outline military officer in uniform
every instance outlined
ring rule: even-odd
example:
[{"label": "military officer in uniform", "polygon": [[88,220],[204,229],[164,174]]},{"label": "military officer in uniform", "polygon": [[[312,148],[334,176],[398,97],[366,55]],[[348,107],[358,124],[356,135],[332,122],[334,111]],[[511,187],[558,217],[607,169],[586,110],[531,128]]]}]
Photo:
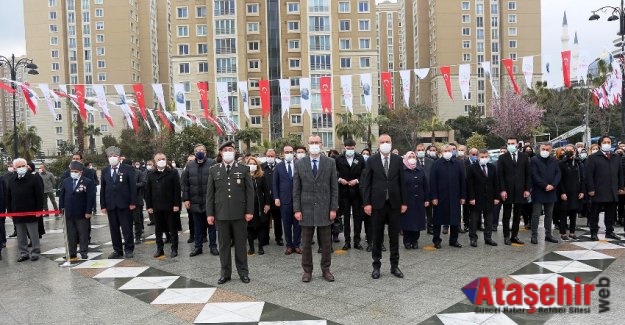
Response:
[{"label": "military officer in uniform", "polygon": [[254,211],[254,189],[249,167],[235,162],[235,149],[232,140],[220,145],[220,154],[222,158],[222,163],[210,167],[207,185],[206,212],[208,225],[216,224],[218,231],[218,239],[220,252],[221,274],[217,284],[223,284],[231,280],[232,267],[231,254],[231,243],[234,243],[235,253],[235,262],[240,279],[244,283],[250,283],[246,251],[247,231],[247,222],[252,220]]}]

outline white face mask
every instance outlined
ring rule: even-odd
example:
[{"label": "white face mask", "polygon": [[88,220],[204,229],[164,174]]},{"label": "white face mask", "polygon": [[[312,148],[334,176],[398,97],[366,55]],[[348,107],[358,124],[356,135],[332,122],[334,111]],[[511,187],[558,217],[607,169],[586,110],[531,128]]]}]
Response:
[{"label": "white face mask", "polygon": [[409,158],[408,161],[409,164],[412,165],[416,165],[417,160],[415,159],[417,158]]},{"label": "white face mask", "polygon": [[540,155],[543,158],[548,158],[550,156],[550,152],[545,150],[541,150]]},{"label": "white face mask", "polygon": [[485,164],[486,166],[489,161],[489,158],[480,158],[479,160],[479,164],[484,166]]},{"label": "white face mask", "polygon": [[425,151],[417,151],[417,157],[420,158],[424,158],[425,156]]},{"label": "white face mask", "polygon": [[163,160],[160,160],[156,162],[157,167],[160,168],[165,168],[167,164],[167,161]]},{"label": "white face mask", "polygon": [[266,160],[267,163],[270,164],[274,164],[275,162],[275,158],[273,157],[267,157]]},{"label": "white face mask", "polygon": [[379,147],[381,153],[386,155],[387,154],[391,152],[392,144],[390,143],[381,143]]},{"label": "white face mask", "polygon": [[250,170],[250,173],[252,173],[256,172],[257,168],[257,165],[250,164],[249,166]]},{"label": "white face mask", "polygon": [[367,154],[363,154],[363,157],[365,161],[369,158],[369,155]]},{"label": "white face mask", "polygon": [[138,169],[140,168],[140,165],[136,164],[138,165],[135,165],[135,168]]},{"label": "white face mask", "polygon": [[151,170],[153,169],[153,166],[151,165],[146,165],[146,170],[150,171]]},{"label": "white face mask", "polygon": [[591,154],[595,154],[598,150],[594,149],[592,151],[591,149]]},{"label": "white face mask", "polygon": [[13,167],[9,167],[7,168],[8,172],[9,172],[13,173],[15,170]]},{"label": "white face mask", "polygon": [[437,156],[437,152],[433,151],[429,151],[429,156],[432,158],[436,158]]},{"label": "white face mask", "polygon": [[229,163],[233,161],[235,156],[235,153],[230,151],[224,151],[226,152],[222,152],[222,157],[224,161],[224,162]]},{"label": "white face mask", "polygon": [[444,152],[442,155],[445,160],[450,160],[452,157],[452,152]]},{"label": "white face mask", "polygon": [[117,166],[119,163],[119,157],[115,156],[113,156],[108,158],[109,164],[112,166]]},{"label": "white face mask", "polygon": [[[286,153],[284,157],[285,161],[289,162],[293,161],[294,155],[293,153],[288,153],[287,155]],[[299,160],[299,155],[298,158]]]},{"label": "white face mask", "polygon": [[510,153],[516,153],[517,149],[517,146],[515,145],[508,145],[507,148]]},{"label": "white face mask", "polygon": [[465,155],[465,151],[457,151],[457,157],[464,157]]},{"label": "white face mask", "polygon": [[21,167],[16,169],[18,170],[16,171],[19,176],[24,176],[27,172],[27,167]]},{"label": "white face mask", "polygon": [[311,155],[318,155],[320,152],[320,146],[317,144],[310,144],[309,147],[309,151]]},{"label": "white face mask", "polygon": [[296,156],[298,160],[300,160],[306,157],[306,153],[297,153]]},{"label": "white face mask", "polygon": [[356,152],[352,149],[349,149],[348,151],[347,149],[345,153],[347,157],[353,157],[355,153]]},{"label": "white face mask", "polygon": [[611,144],[601,144],[601,150],[604,152],[609,152],[611,149]]},{"label": "white face mask", "polygon": [[587,153],[580,153],[580,158],[583,160],[587,158]]},{"label": "white face mask", "polygon": [[70,175],[71,178],[75,180],[79,179],[81,175],[79,172],[71,172]]}]

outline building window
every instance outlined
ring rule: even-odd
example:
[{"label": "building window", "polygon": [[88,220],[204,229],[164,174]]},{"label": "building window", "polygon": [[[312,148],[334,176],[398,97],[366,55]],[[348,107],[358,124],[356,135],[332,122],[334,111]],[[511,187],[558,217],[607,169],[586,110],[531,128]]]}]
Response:
[{"label": "building window", "polygon": [[101,47],[97,47],[96,50],[96,54],[99,56],[104,56],[105,54],[105,48]]},{"label": "building window", "polygon": [[60,70],[60,64],[56,62],[55,62],[51,64],[51,69],[52,71],[56,71]]},{"label": "building window", "polygon": [[509,14],[508,17],[508,23],[516,23],[517,21],[517,15],[515,14]]},{"label": "building window", "polygon": [[104,22],[102,21],[96,21],[95,26],[96,30],[104,30]]},{"label": "building window", "polygon": [[370,57],[360,57],[360,68],[370,68],[371,66],[370,61]]},{"label": "building window", "polygon": [[51,7],[55,7],[56,5],[56,0],[48,0],[48,6]]},{"label": "building window", "polygon": [[189,33],[188,26],[184,25],[182,26],[178,26],[177,31],[178,38],[179,37],[188,37],[189,35]]},{"label": "building window", "polygon": [[470,17],[470,15],[468,14],[463,14],[462,17],[462,23],[469,23],[471,22]]},{"label": "building window", "polygon": [[300,29],[299,25],[299,21],[289,21],[287,25],[288,25],[288,31],[291,32],[298,32]]},{"label": "building window", "polygon": [[342,31],[350,31],[351,29],[350,25],[350,20],[340,20],[339,23],[339,30]]},{"label": "building window", "polygon": [[255,52],[259,51],[259,42],[257,41],[250,41],[252,42],[248,42],[248,52]]},{"label": "building window", "polygon": [[189,74],[190,72],[190,70],[189,63],[180,63],[179,66],[179,73],[182,74]]},{"label": "building window", "polygon": [[291,117],[291,124],[294,125],[301,125],[302,123],[302,115],[300,114],[292,114]]},{"label": "building window", "polygon": [[202,62],[198,63],[198,72],[201,73],[208,73],[208,62]]},{"label": "building window", "polygon": [[258,89],[259,87],[259,80],[257,79],[249,79],[249,88],[252,89]]},{"label": "building window", "polygon": [[235,4],[235,0],[215,0],[214,3],[214,15],[217,16],[230,15],[234,15],[236,6]]},{"label": "building window", "polygon": [[517,28],[515,27],[509,27],[508,30],[508,36],[517,36]]},{"label": "building window", "polygon": [[203,18],[207,16],[207,10],[206,6],[196,6],[196,18]]},{"label": "building window", "polygon": [[215,21],[215,30],[217,35],[233,35],[236,33],[236,29],[235,20],[233,19],[221,19]]},{"label": "building window", "polygon": [[484,27],[484,17],[476,17],[476,26],[479,28]]},{"label": "building window", "polygon": [[96,8],[95,11],[95,17],[104,17],[104,9],[102,8]]},{"label": "building window", "polygon": [[476,31],[477,33],[476,38],[479,40],[484,40],[485,35],[484,30],[485,29],[480,28]]},{"label": "building window", "polygon": [[346,69],[351,68],[351,58],[340,58],[340,68],[342,68]]},{"label": "building window", "polygon": [[339,9],[339,13],[349,13],[350,11],[350,3],[347,1],[339,1],[338,5]]},{"label": "building window", "polygon": [[509,43],[509,47],[512,48],[517,48],[517,44],[518,45],[516,40],[510,40]]},{"label": "building window", "polygon": [[256,107],[261,106],[261,102],[260,97],[249,97],[250,105]]},{"label": "building window", "polygon": [[492,3],[491,6],[491,14],[498,14],[498,4],[496,3]]},{"label": "building window", "polygon": [[110,130],[108,130],[108,126],[107,124],[103,124],[101,125],[100,126],[100,130],[102,133],[106,133]]},{"label": "building window", "polygon": [[236,52],[236,39],[234,38],[219,38],[215,40],[215,53],[218,54],[235,54]]},{"label": "building window", "polygon": [[208,52],[208,45],[205,43],[198,43],[197,46],[197,51],[198,55],[207,54]]},{"label": "building window", "polygon": [[107,77],[106,79],[106,73],[104,72],[99,72],[98,75],[98,81],[106,81]]},{"label": "building window", "polygon": [[257,22],[250,22],[252,23],[247,23],[247,29],[248,33],[258,33],[259,31],[259,23]]},{"label": "building window", "polygon": [[467,53],[464,53],[463,56],[463,62],[470,62],[471,60],[471,54]]},{"label": "building window", "polygon": [[291,96],[291,105],[296,106],[302,105],[301,104],[301,96]]},{"label": "building window", "polygon": [[288,47],[290,51],[296,51],[300,50],[300,40],[297,40],[293,39],[288,41]]},{"label": "building window", "polygon": [[60,76],[52,76],[52,83],[57,84],[60,82]]},{"label": "building window", "polygon": [[50,24],[49,27],[50,32],[57,32],[58,30],[58,28],[56,24]]},{"label": "building window", "polygon": [[53,11],[49,12],[49,19],[51,20],[55,20],[57,18],[57,14],[56,11]]},{"label": "building window", "polygon": [[257,3],[253,3],[255,4],[247,4],[247,15],[259,15],[259,4]]},{"label": "building window", "polygon": [[309,19],[309,31],[313,32],[324,31],[330,31],[330,23],[329,16],[310,16]]},{"label": "building window", "polygon": [[203,24],[199,25],[196,25],[196,36],[206,36],[208,32],[207,25]]},{"label": "building window", "polygon": [[470,36],[470,28],[468,27],[463,27],[462,30],[462,35],[465,36]]},{"label": "building window", "polygon": [[50,45],[58,45],[58,37],[54,36],[55,37],[51,37],[50,40]]},{"label": "building window", "polygon": [[237,69],[237,59],[235,58],[217,58],[216,61],[216,72],[219,73],[236,73]]},{"label": "building window", "polygon": [[98,69],[102,69],[106,68],[106,64],[105,60],[97,60],[97,67]]},{"label": "building window", "polygon": [[[314,113],[312,115],[312,127],[316,129],[319,128],[331,128],[333,127],[332,118],[332,114]],[[322,140],[325,146],[326,142]]]},{"label": "building window", "polygon": [[61,127],[55,127],[55,133],[58,135],[63,134],[63,128]]},{"label": "building window", "polygon": [[262,120],[261,116],[255,115],[254,116],[250,116],[250,119],[251,125],[256,126],[260,126],[262,124]]},{"label": "building window", "polygon": [[51,58],[58,58],[59,56],[59,51],[57,50],[51,50]]},{"label": "building window", "polygon": [[493,42],[491,47],[491,51],[494,52],[499,52],[499,46],[497,42]]},{"label": "building window", "polygon": [[361,13],[367,13],[370,11],[369,6],[369,1],[359,1],[358,6],[358,12]]},{"label": "building window", "polygon": [[468,1],[462,1],[461,4],[461,9],[464,10],[470,10],[470,2]]},{"label": "building window", "polygon": [[182,44],[178,45],[178,55],[189,55],[189,45],[187,44]]},{"label": "building window", "polygon": [[491,17],[491,27],[498,27],[498,17]]},{"label": "building window", "polygon": [[309,48],[310,50],[323,51],[330,51],[331,49],[331,45],[330,36],[328,35],[316,35],[314,36],[310,36],[309,39]]},{"label": "building window", "polygon": [[363,38],[359,39],[359,48],[362,49],[370,49],[371,47],[371,43],[369,38]]},{"label": "building window", "polygon": [[467,40],[463,40],[462,43],[462,48],[465,49],[470,49],[471,45],[471,41]]},{"label": "building window", "polygon": [[310,70],[330,70],[331,68],[331,56],[332,55],[329,54],[325,55],[310,55]]},{"label": "building window", "polygon": [[294,14],[299,13],[300,10],[299,3],[294,2],[290,2],[288,3],[287,4],[287,10],[289,14]]},{"label": "building window", "polygon": [[187,19],[188,17],[188,7],[178,7],[177,10],[177,18],[180,19]]},{"label": "building window", "polygon": [[60,121],[64,120],[62,118],[62,114],[58,113],[57,113],[55,117],[55,121]]},{"label": "building window", "polygon": [[105,38],[104,34],[97,34],[96,37],[96,43],[103,43],[105,42]]},{"label": "building window", "polygon": [[292,70],[297,70],[301,69],[301,60],[299,59],[289,59],[289,68]]},{"label": "building window", "polygon": [[368,20],[359,20],[359,31],[369,31],[370,29],[370,21]]},{"label": "building window", "polygon": [[292,77],[294,78],[290,78],[290,83],[291,87],[299,87],[300,83],[300,78],[296,77]]},{"label": "building window", "polygon": [[477,52],[484,52],[484,42],[477,42]]},{"label": "building window", "polygon": [[256,70],[260,69],[260,60],[256,60],[257,59],[253,60],[248,60],[248,69],[251,70]]},{"label": "building window", "polygon": [[516,10],[517,8],[516,1],[509,1],[508,4],[508,10]]},{"label": "building window", "polygon": [[347,50],[351,49],[351,39],[340,39],[340,49],[343,50]]},{"label": "building window", "polygon": [[510,53],[510,59],[515,60],[516,62],[517,57],[517,53]]}]

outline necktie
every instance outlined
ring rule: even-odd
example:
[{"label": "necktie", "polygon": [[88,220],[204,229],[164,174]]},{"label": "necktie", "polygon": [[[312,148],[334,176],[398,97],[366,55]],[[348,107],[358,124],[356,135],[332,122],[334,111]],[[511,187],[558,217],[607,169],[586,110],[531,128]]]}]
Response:
[{"label": "necktie", "polygon": [[484,176],[488,177],[486,176],[488,176],[486,168],[486,165],[482,165],[482,169]]},{"label": "necktie", "polygon": [[117,182],[117,175],[118,177],[117,171],[117,167],[113,167],[113,171],[112,176],[114,182]]},{"label": "necktie", "polygon": [[77,186],[77,181],[79,180],[75,179],[73,181],[73,190],[75,190]]},{"label": "necktie", "polygon": [[516,153],[513,153],[512,157],[513,155],[513,160],[516,164],[517,160],[516,157]]},{"label": "necktie", "polygon": [[317,164],[317,160],[313,160],[313,167],[312,171],[314,176],[316,177],[317,175],[318,169]]},{"label": "necktie", "polygon": [[230,169],[231,169],[230,165],[226,165],[226,169],[228,176],[230,173]]},{"label": "necktie", "polygon": [[385,175],[388,176],[389,166],[388,161],[388,157],[386,157],[384,158],[384,162],[383,166],[385,171]]},{"label": "necktie", "polygon": [[287,164],[287,171],[290,177],[292,178],[293,176],[292,171],[291,164],[289,161]]}]

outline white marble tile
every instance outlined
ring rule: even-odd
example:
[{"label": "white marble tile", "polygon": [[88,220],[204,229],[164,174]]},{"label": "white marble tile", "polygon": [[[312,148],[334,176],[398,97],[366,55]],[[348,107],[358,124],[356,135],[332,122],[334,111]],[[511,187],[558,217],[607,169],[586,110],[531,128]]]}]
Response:
[{"label": "white marble tile", "polygon": [[261,325],[326,325],[328,321],[324,320],[302,320],[298,321],[280,321],[260,322],[257,324]]},{"label": "white marble tile", "polygon": [[40,254],[44,255],[54,255],[65,254],[66,252],[65,248],[63,247],[59,247],[52,249],[42,253]]},{"label": "white marble tile", "polygon": [[127,290],[150,289],[166,289],[177,280],[180,276],[163,276],[159,277],[136,277],[131,280],[118,289],[120,290]]},{"label": "white marble tile", "polygon": [[93,277],[96,278],[132,278],[136,277],[142,273],[150,267],[111,267]]},{"label": "white marble tile", "polygon": [[103,228],[108,226],[109,225],[99,224],[92,224],[91,228],[94,229],[98,229]]},{"label": "white marble tile", "polygon": [[56,234],[63,233],[64,231],[64,229],[46,229],[46,234]]},{"label": "white marble tile", "polygon": [[[604,241],[608,241],[608,242],[612,241],[616,241],[615,239],[607,238],[605,233],[598,233],[597,236],[599,240]],[[582,235],[581,237],[586,239],[590,239],[591,237],[591,235],[589,234],[587,235]]]},{"label": "white marble tile", "polygon": [[151,304],[188,304],[192,303],[196,304],[201,303],[207,303],[210,298],[215,292],[216,288],[180,288],[176,289],[167,289],[154,300]]},{"label": "white marble tile", "polygon": [[195,320],[194,323],[217,323],[215,324],[223,323],[246,322],[259,322],[264,306],[264,302],[237,302],[235,303],[207,303]]},{"label": "white marble tile", "polygon": [[[493,307],[512,307],[518,309],[524,309],[529,310],[530,306],[525,303],[525,301],[522,302],[522,305],[517,305],[511,306],[506,303],[502,304],[498,304],[496,299],[493,299]],[[554,302],[553,304],[549,305],[542,305],[539,300],[536,304],[532,305],[532,307],[538,308],[559,307],[561,306]],[[502,295],[505,302],[508,296],[508,295],[512,293],[512,291],[504,291],[503,290]]]},{"label": "white marble tile", "polygon": [[572,244],[586,249],[593,250],[614,249],[625,249],[625,247],[617,245],[611,243],[596,241],[588,241],[586,242],[573,242]]},{"label": "white marble tile", "polygon": [[122,259],[104,259],[100,260],[90,260],[86,262],[80,264],[75,267],[79,269],[84,268],[109,268],[114,266],[124,260]]},{"label": "white marble tile", "polygon": [[512,325],[516,325],[516,323],[504,314],[493,314],[469,312],[467,313],[457,313],[437,314],[437,316],[442,323],[446,325],[462,325],[483,324]]},{"label": "white marble tile", "polygon": [[533,263],[540,266],[553,272],[559,273],[590,272],[596,272],[601,270],[586,264],[576,261],[572,261],[568,260],[566,261],[555,261],[533,262]]},{"label": "white marble tile", "polygon": [[[98,252],[90,252],[89,254],[88,252],[88,257],[89,258],[85,259],[80,258],[80,254],[78,254],[78,256],[79,260],[83,261],[87,260],[91,260],[98,257],[102,255],[104,253]],[[63,262],[66,260],[62,257],[55,259],[56,262]]]},{"label": "white marble tile", "polygon": [[614,257],[598,252],[591,250],[575,250],[571,251],[555,251],[553,252],[574,260],[585,260],[606,259],[614,259]]},{"label": "white marble tile", "polygon": [[545,283],[554,284],[552,285],[557,285],[559,278],[562,278],[564,284],[568,284],[575,285],[576,283],[574,281],[555,273],[547,273],[545,274],[538,274],[516,275],[510,275],[510,277],[523,284],[527,284],[532,283],[539,285]]}]

